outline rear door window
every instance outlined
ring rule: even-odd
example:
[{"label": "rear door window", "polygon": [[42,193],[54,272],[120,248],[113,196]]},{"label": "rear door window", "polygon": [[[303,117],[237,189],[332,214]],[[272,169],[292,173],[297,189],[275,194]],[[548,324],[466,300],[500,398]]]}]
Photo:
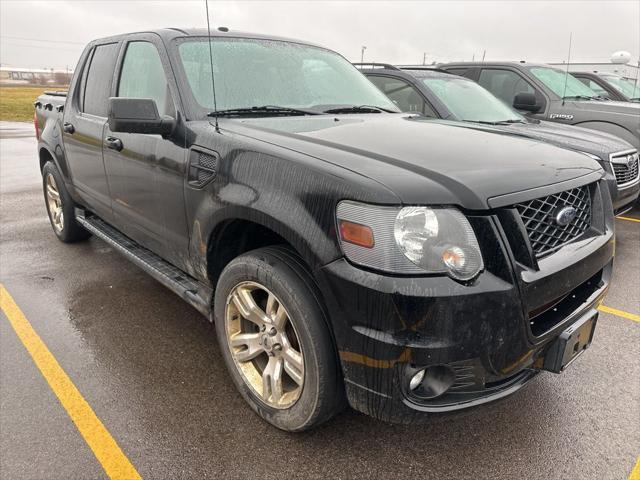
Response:
[{"label": "rear door window", "polygon": [[95,47],[85,82],[85,87],[83,99],[81,103],[82,111],[86,113],[102,117],[106,117],[108,108],[108,99],[110,95],[112,83],[118,51],[118,43],[110,43],[112,44],[99,45]]},{"label": "rear door window", "polygon": [[478,83],[499,98],[508,105],[512,106],[515,96],[519,93],[527,93],[536,94],[534,88],[521,76],[517,73],[509,70],[499,69],[482,69]]}]

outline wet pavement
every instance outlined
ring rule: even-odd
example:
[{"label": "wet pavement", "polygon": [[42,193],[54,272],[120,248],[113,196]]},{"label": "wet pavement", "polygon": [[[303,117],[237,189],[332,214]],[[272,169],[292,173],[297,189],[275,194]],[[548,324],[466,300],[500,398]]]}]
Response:
[{"label": "wet pavement", "polygon": [[[0,124],[0,279],[31,324],[143,478],[428,478],[627,479],[640,452],[640,322],[601,312],[593,346],[562,375],[541,374],[520,392],[498,402],[447,416],[436,415],[424,426],[387,425],[349,409],[315,431],[292,435],[277,430],[259,419],[237,394],[225,370],[212,329],[204,317],[99,240],[65,246],[54,237],[45,212],[32,125]],[[0,479],[83,479],[106,478],[104,471],[29,356],[4,315],[0,311]],[[640,223],[618,219],[616,270],[605,305],[638,315],[640,300]],[[639,209],[625,216],[640,218]]]}]

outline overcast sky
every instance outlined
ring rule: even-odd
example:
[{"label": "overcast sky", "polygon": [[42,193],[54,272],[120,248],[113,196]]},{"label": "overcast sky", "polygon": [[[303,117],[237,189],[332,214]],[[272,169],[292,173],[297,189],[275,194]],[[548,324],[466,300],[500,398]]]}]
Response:
[{"label": "overcast sky", "polygon": [[[486,48],[486,59],[560,62],[566,59],[570,32],[573,32],[572,62],[608,62],[613,51],[628,50],[636,63],[640,52],[640,1],[446,1],[353,1],[248,1],[234,2],[210,0],[212,26],[226,26],[232,29],[305,39],[336,50],[352,61],[359,61],[362,44],[366,46],[365,60],[398,63],[421,63],[426,52],[427,62],[480,59]],[[161,27],[206,27],[204,0],[184,1],[113,0],[108,2],[90,0],[33,2],[21,0],[0,0],[0,63],[13,66],[73,68],[85,43],[95,38],[121,33]]]}]

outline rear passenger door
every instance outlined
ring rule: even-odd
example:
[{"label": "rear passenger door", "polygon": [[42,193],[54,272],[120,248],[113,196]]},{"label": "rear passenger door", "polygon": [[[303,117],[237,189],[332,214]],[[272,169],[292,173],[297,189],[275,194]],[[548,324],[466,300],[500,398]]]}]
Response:
[{"label": "rear passenger door", "polygon": [[102,145],[103,135],[107,119],[108,99],[110,95],[120,43],[114,42],[94,45],[87,54],[82,70],[73,89],[71,101],[67,104],[63,119],[64,127],[63,140],[67,162],[73,184],[83,204],[106,220],[111,220],[112,214],[110,193],[103,162]]}]

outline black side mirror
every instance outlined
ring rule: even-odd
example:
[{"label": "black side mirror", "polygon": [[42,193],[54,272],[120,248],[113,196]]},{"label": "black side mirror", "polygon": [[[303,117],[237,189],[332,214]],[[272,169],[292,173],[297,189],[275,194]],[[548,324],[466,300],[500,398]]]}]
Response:
[{"label": "black side mirror", "polygon": [[541,106],[538,102],[535,94],[526,92],[519,92],[514,98],[513,105],[514,109],[526,111],[534,113],[538,112],[541,108]]},{"label": "black side mirror", "polygon": [[168,135],[172,133],[175,125],[175,121],[172,117],[159,115],[155,101],[151,99],[113,97],[109,98],[108,122],[111,132],[138,133]]}]

